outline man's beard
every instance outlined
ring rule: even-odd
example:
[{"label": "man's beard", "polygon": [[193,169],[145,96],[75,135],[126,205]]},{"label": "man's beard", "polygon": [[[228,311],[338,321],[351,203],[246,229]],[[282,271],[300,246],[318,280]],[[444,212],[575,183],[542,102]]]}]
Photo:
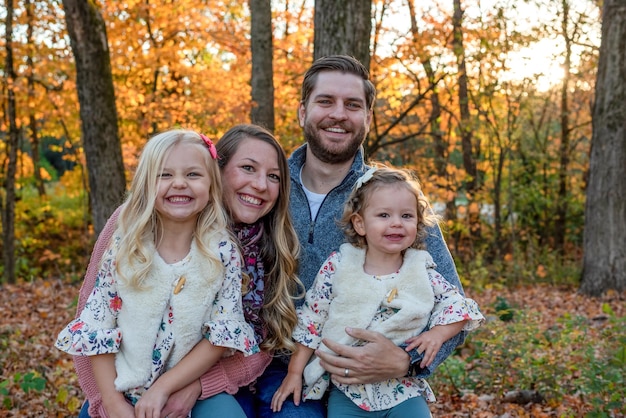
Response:
[{"label": "man's beard", "polygon": [[318,134],[318,132],[312,124],[305,121],[304,128],[304,137],[313,155],[321,161],[328,164],[337,164],[346,162],[352,160],[355,156],[358,150],[364,141],[366,136],[366,132],[364,128],[361,128],[352,138],[348,143],[344,144],[342,148],[332,150],[324,146],[322,141]]}]

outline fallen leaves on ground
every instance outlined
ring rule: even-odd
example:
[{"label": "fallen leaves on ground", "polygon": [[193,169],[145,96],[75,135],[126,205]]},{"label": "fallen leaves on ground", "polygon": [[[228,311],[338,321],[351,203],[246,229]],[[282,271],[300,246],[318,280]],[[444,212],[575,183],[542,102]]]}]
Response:
[{"label": "fallen leaves on ground", "polygon": [[[66,417],[77,416],[83,397],[77,382],[70,356],[55,349],[53,345],[59,330],[73,318],[80,284],[68,284],[58,279],[13,285],[3,285],[0,289],[0,302],[3,307],[3,320],[0,329],[0,362],[2,373],[0,384],[0,417]],[[626,315],[625,295],[611,292],[601,298],[590,298],[579,294],[572,288],[543,285],[535,285],[514,288],[490,289],[479,291],[468,290],[469,296],[477,301],[486,316],[496,316],[494,309],[499,296],[518,309],[539,313],[548,330],[556,319],[565,315],[586,317],[590,322],[601,323],[606,314],[602,307],[609,306],[617,317]],[[468,393],[463,395],[443,393],[438,395],[438,402],[430,407],[434,417],[561,417],[560,410],[585,411],[585,406],[579,397],[567,396],[558,404],[547,402],[522,405],[506,402],[494,395]],[[483,376],[489,380],[493,376]]]}]

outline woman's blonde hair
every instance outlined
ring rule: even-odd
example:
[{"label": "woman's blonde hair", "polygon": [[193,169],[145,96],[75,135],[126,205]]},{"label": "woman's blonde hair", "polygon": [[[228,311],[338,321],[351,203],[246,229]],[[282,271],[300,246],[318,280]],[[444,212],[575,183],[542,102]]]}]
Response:
[{"label": "woman's blonde hair", "polygon": [[245,140],[252,139],[263,141],[273,147],[277,154],[280,180],[278,198],[273,208],[262,219],[264,230],[260,245],[262,259],[265,266],[265,279],[264,300],[261,313],[268,332],[261,346],[263,350],[295,351],[296,347],[292,339],[292,332],[298,320],[293,299],[302,293],[303,286],[297,276],[297,261],[300,249],[297,235],[294,228],[289,210],[290,178],[288,164],[284,151],[279,143],[271,133],[260,126],[249,124],[240,124],[230,129],[216,142],[219,156],[219,164],[222,169],[227,165],[240,146],[245,146]]},{"label": "woman's blonde hair", "polygon": [[422,190],[418,180],[414,174],[408,170],[389,167],[379,163],[374,163],[372,171],[367,173],[357,182],[344,206],[343,214],[339,224],[343,230],[347,241],[357,247],[362,248],[367,248],[366,237],[359,235],[353,227],[352,220],[356,214],[362,215],[372,194],[376,190],[390,185],[404,187],[416,197],[417,205],[417,235],[411,247],[417,249],[424,249],[427,232],[427,227],[436,225],[441,218],[433,212]]},{"label": "woman's blonde hair", "polygon": [[223,274],[224,267],[220,260],[210,249],[210,243],[215,235],[229,234],[227,216],[222,203],[222,184],[217,160],[213,159],[206,144],[198,133],[190,130],[171,130],[159,134],[151,138],[144,147],[124,205],[121,210],[115,235],[119,240],[116,257],[116,270],[121,282],[135,288],[143,288],[150,285],[146,279],[155,256],[154,245],[158,245],[156,239],[162,235],[159,230],[162,226],[160,216],[155,208],[160,174],[167,156],[174,146],[181,144],[190,144],[197,147],[199,153],[204,156],[204,163],[210,179],[209,203],[199,214],[193,236],[200,252],[205,256],[216,275],[205,278],[209,281]]}]

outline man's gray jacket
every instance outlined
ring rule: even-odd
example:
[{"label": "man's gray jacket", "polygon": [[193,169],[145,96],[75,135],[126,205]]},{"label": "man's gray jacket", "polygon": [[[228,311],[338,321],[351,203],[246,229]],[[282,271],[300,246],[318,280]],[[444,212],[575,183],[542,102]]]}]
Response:
[{"label": "man's gray jacket", "polygon": [[[305,162],[307,143],[295,150],[289,159],[291,187],[289,208],[301,247],[298,275],[307,290],[311,287],[319,269],[331,253],[338,250],[341,244],[345,242],[345,237],[337,223],[341,219],[344,205],[357,179],[365,173],[369,167],[365,165],[362,147],[358,152],[348,173],[341,183],[327,194],[320,207],[315,219],[311,219],[311,214],[309,204],[300,180],[300,172]],[[429,233],[426,239],[426,249],[431,254],[440,274],[463,293],[463,289],[452,258],[439,227],[435,226],[429,229]],[[450,339],[442,346],[433,363],[426,369],[420,369],[417,361],[417,377],[428,377],[434,369],[450,355],[456,347],[464,341],[465,333],[461,333]],[[415,349],[410,354],[413,362],[420,357]],[[299,299],[298,304],[303,302]]]}]

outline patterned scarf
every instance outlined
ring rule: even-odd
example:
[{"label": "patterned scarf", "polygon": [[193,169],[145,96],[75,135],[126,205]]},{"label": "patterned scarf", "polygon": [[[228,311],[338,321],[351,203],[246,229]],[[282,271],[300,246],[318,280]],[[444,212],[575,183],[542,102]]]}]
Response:
[{"label": "patterned scarf", "polygon": [[265,269],[261,254],[260,244],[264,231],[263,223],[260,221],[253,224],[237,224],[233,226],[233,231],[236,235],[241,246],[243,254],[243,261],[242,272],[244,276],[244,286],[242,299],[245,319],[254,329],[256,338],[259,343],[263,340],[264,332],[264,323],[260,312],[262,308],[264,300],[264,287]]}]

